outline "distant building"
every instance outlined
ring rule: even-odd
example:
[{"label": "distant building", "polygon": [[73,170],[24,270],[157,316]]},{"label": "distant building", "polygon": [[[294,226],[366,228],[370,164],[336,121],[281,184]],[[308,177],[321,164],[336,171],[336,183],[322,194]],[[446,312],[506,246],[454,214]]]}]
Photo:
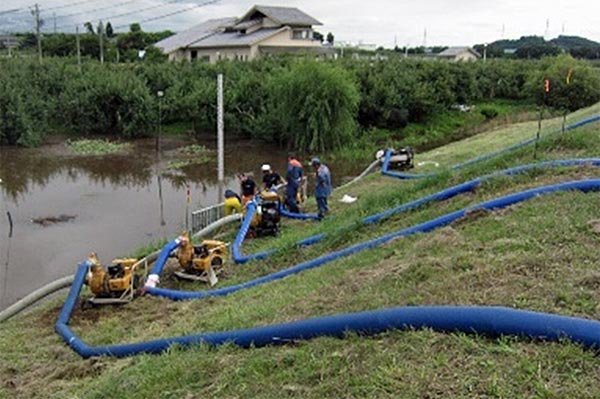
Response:
[{"label": "distant building", "polygon": [[242,18],[225,18],[209,20],[190,29],[167,38],[155,44],[163,53],[168,55],[170,60],[187,60],[191,61],[200,60],[213,63],[219,60],[226,59],[247,61],[269,54],[288,53],[302,53],[307,52],[316,54],[333,55],[336,51],[330,47],[322,46],[321,42],[313,38],[313,27],[322,23],[296,8],[263,6],[253,6]]},{"label": "distant building", "polygon": [[353,49],[367,51],[373,51],[373,52],[377,50],[377,45],[372,43],[365,43],[361,41],[355,42],[341,41],[337,41],[339,42],[335,42],[334,47],[338,48],[349,49]]},{"label": "distant building", "polygon": [[20,43],[18,37],[10,35],[0,35],[0,48],[6,48],[13,49],[18,47]]},{"label": "distant building", "polygon": [[472,61],[480,59],[481,55],[471,47],[450,47],[445,50],[437,54],[437,58],[446,60],[455,61]]}]

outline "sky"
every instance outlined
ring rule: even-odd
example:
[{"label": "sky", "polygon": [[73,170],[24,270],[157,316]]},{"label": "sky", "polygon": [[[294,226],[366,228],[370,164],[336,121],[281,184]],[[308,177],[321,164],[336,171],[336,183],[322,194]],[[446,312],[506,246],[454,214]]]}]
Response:
[{"label": "sky", "polygon": [[[54,26],[53,14],[56,14],[56,24],[59,31],[74,32],[74,26],[87,21],[110,20],[113,26],[126,28],[130,23],[184,10],[189,11],[152,21],[142,22],[142,28],[148,31],[169,29],[175,31],[184,30],[207,19],[242,15],[255,4],[297,7],[323,23],[317,30],[324,34],[332,31],[337,41],[362,42],[387,47],[400,46],[470,45],[489,42],[503,38],[514,39],[524,35],[544,35],[549,39],[561,34],[582,36],[600,42],[600,1],[566,0],[499,0],[495,1],[477,0],[446,1],[442,0],[372,0],[368,1],[354,0],[340,1],[320,0],[220,0],[213,4],[192,8],[205,0],[39,0],[45,31],[52,31]],[[0,32],[15,30],[31,30],[34,20],[27,10],[33,0],[0,0]],[[19,12],[2,13],[11,9],[23,9]],[[122,17],[114,17],[125,13],[132,13]]]}]

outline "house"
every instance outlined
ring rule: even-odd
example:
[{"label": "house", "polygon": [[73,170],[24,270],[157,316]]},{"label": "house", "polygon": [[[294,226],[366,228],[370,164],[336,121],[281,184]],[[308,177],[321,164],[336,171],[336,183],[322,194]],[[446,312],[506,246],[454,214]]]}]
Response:
[{"label": "house", "polygon": [[10,35],[0,35],[0,48],[1,48],[13,49],[19,47],[20,42],[19,41],[18,37]]},{"label": "house", "polygon": [[252,60],[267,54],[290,53],[309,53],[325,55],[334,54],[335,50],[329,47],[322,46],[321,42],[313,38],[313,26],[322,25],[319,21],[296,8],[267,6],[260,6],[256,5],[240,18],[223,18],[210,20],[167,38],[155,44],[171,61],[182,60],[194,61],[199,60],[213,63],[223,59],[238,60]]},{"label": "house", "polygon": [[445,50],[438,54],[437,53],[437,58],[446,60],[455,61],[472,61],[480,59],[481,55],[471,47],[450,47]]}]

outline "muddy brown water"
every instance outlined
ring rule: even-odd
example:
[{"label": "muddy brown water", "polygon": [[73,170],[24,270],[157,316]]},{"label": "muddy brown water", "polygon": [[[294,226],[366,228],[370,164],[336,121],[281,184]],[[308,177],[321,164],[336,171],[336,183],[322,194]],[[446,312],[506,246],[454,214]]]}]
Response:
[{"label": "muddy brown water", "polygon": [[[74,273],[77,264],[94,250],[105,264],[117,257],[130,254],[138,248],[165,238],[173,238],[185,228],[187,185],[191,187],[192,203],[189,211],[220,203],[216,161],[205,165],[197,165],[174,171],[168,169],[168,162],[177,158],[178,148],[191,144],[188,139],[170,137],[162,141],[162,153],[160,159],[156,155],[153,139],[136,140],[129,154],[102,156],[77,156],[70,153],[62,142],[55,142],[36,149],[28,149],[0,146],[0,192],[0,310],[5,308],[30,292],[56,279]],[[259,180],[261,163],[269,163],[280,173],[285,174],[286,151],[260,142],[236,140],[226,142],[225,172],[226,178],[225,187],[240,191],[235,175],[241,172],[253,172]],[[367,165],[348,163],[329,163],[335,184],[340,184],[350,177],[359,173]],[[9,223],[6,212],[11,214],[13,222],[13,235],[9,238]],[[214,149],[213,140],[206,140],[203,144]]]}]

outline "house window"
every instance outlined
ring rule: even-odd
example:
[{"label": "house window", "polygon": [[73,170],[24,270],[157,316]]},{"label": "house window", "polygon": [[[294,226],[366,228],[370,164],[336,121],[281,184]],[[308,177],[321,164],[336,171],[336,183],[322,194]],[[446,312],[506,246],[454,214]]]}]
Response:
[{"label": "house window", "polygon": [[194,61],[197,59],[198,54],[196,50],[192,50],[190,54],[191,60]]},{"label": "house window", "polygon": [[296,29],[292,31],[292,39],[297,40],[305,40],[310,39],[310,30],[304,29]]}]

